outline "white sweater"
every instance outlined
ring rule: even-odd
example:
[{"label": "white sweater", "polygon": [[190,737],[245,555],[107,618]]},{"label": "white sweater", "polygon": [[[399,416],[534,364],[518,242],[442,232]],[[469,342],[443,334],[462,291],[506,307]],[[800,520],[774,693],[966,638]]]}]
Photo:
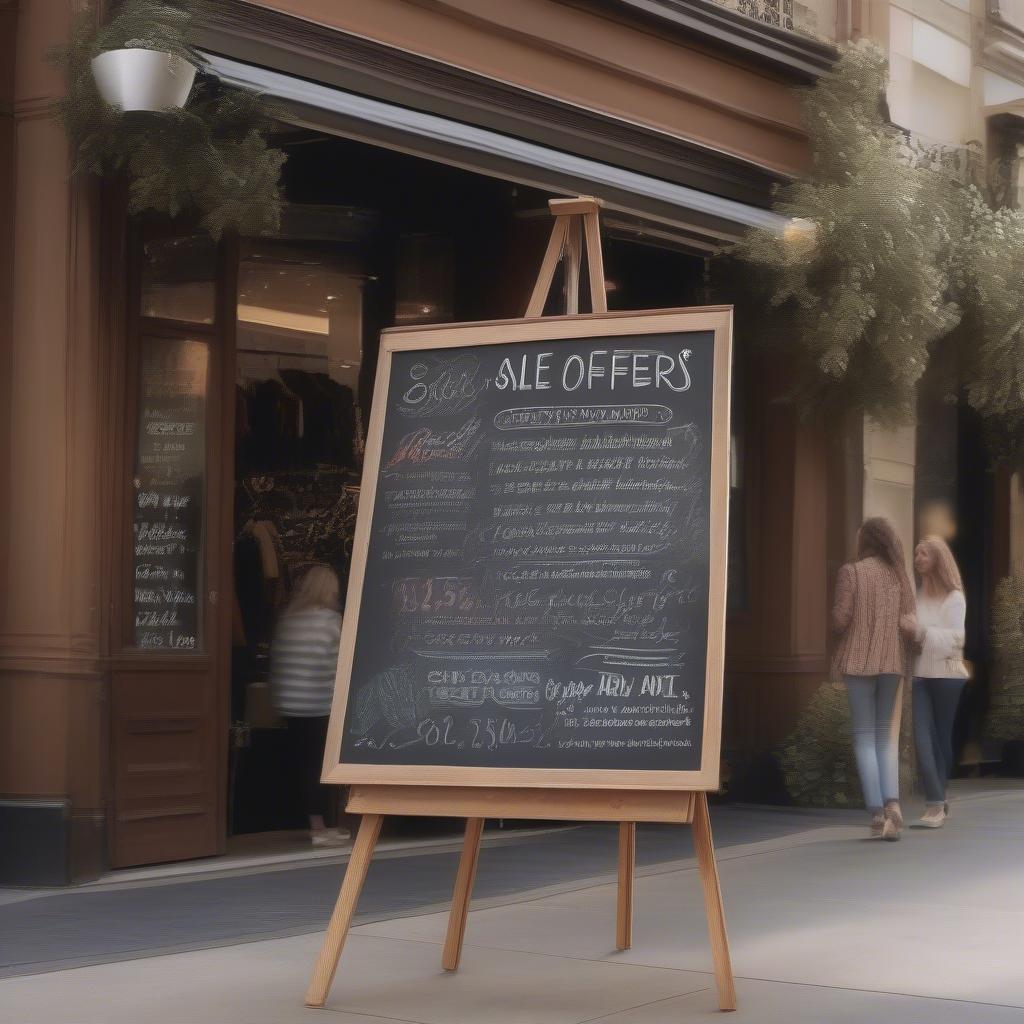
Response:
[{"label": "white sweater", "polygon": [[922,648],[915,661],[914,676],[926,678],[964,678],[967,674],[962,658],[965,635],[966,602],[963,592],[955,589],[943,597],[926,596],[922,591],[918,591],[917,600],[918,639]]}]

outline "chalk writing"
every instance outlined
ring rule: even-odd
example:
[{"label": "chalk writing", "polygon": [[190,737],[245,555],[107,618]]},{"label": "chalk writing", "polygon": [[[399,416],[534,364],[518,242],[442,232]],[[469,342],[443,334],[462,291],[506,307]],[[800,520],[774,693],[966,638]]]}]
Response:
[{"label": "chalk writing", "polygon": [[149,650],[196,652],[200,645],[203,486],[205,471],[205,398],[207,385],[208,353],[205,343],[179,339],[144,337],[140,365],[140,407],[134,485],[133,542],[133,622],[135,646]]},{"label": "chalk writing", "polygon": [[[713,348],[709,332],[628,340],[614,338],[510,345],[393,354],[381,455],[343,740],[343,759],[362,763],[693,770],[700,764],[708,614],[710,438]],[[170,582],[139,577],[136,584],[158,592]]]}]

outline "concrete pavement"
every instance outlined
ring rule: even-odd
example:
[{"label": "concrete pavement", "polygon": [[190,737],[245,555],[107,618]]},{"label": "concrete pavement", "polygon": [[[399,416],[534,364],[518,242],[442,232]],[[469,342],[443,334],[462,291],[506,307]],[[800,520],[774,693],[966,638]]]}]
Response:
[{"label": "concrete pavement", "polygon": [[[482,902],[470,916],[462,969],[451,976],[438,966],[446,916],[430,913],[369,923],[353,930],[325,1011],[305,1010],[302,999],[321,936],[312,934],[21,977],[0,982],[0,1020],[5,1024],[189,1024],[335,1021],[339,1024],[403,1021],[421,1024],[652,1024],[709,1018],[717,1010],[698,879],[691,860],[647,866],[637,880],[634,948],[624,954],[613,951],[615,892],[610,878],[597,878]],[[995,788],[955,799],[949,827],[936,832],[910,830],[899,844],[864,841],[861,828],[842,824],[729,847],[719,857],[740,1005],[732,1020],[758,1022],[912,1022],[980,1024],[1024,1021],[1024,790]]]},{"label": "concrete pavement", "polygon": [[[304,855],[293,849],[284,865],[277,849],[270,856],[234,855],[194,862],[112,872],[103,879],[73,888],[28,892],[0,890],[0,978],[323,931],[337,895],[349,850],[311,850],[306,838]],[[604,879],[616,866],[617,826],[593,824],[536,831],[487,830],[474,895],[478,901],[518,899],[524,890],[545,887],[550,893]],[[417,915],[449,905],[462,839],[450,834],[447,839],[413,842],[384,841],[377,850],[359,904],[356,924]],[[859,814],[729,805],[713,808],[716,841],[721,849],[784,837],[860,818]],[[693,856],[690,830],[671,826],[641,826],[636,859],[643,868]]]}]

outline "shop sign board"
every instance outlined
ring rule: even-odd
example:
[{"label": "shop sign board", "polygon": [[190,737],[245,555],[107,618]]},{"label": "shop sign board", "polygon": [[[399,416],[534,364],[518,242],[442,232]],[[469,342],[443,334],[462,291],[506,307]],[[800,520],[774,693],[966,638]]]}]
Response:
[{"label": "shop sign board", "polygon": [[710,790],[718,787],[726,584],[731,308],[705,307],[391,330],[382,337],[324,775],[327,782],[411,786],[563,787],[638,790]]}]

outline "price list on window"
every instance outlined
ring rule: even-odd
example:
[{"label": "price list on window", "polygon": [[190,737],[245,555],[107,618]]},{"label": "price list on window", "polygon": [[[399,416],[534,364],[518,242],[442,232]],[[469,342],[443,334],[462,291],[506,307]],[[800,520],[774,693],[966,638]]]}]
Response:
[{"label": "price list on window", "polygon": [[132,483],[133,511],[133,550],[132,593],[134,643],[137,648],[175,652],[194,652],[201,649],[201,597],[208,357],[206,343],[176,338],[148,337],[143,340],[140,361],[138,421],[135,474]]}]

